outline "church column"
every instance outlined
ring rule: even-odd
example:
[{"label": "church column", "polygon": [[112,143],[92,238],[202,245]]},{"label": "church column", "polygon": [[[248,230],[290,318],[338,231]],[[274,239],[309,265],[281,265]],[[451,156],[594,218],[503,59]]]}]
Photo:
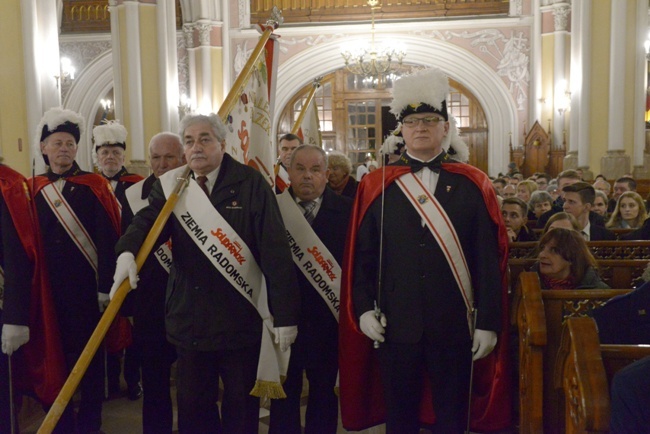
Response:
[{"label": "church column", "polygon": [[533,15],[531,59],[532,64],[531,71],[531,83],[532,89],[530,101],[530,115],[528,121],[528,125],[533,125],[535,121],[542,121],[542,105],[543,101],[542,96],[542,15],[541,11],[540,0],[532,0],[532,17]]},{"label": "church column", "polygon": [[[568,47],[568,19],[572,9],[568,3],[557,3],[553,5],[554,29],[554,69],[553,73],[554,79],[553,87],[554,97],[553,128],[552,135],[554,149],[561,149],[565,140],[566,128],[566,117],[570,107],[567,95],[569,88],[567,72],[566,51]],[[564,169],[575,167],[576,163],[575,159],[576,153],[569,153],[564,162]]]},{"label": "church column", "polygon": [[645,153],[646,139],[645,123],[646,95],[648,83],[647,76],[648,69],[645,49],[643,43],[648,37],[648,3],[644,0],[637,0],[636,9],[636,48],[635,71],[634,102],[634,166],[633,175],[639,179],[646,179],[650,178],[650,155]]},{"label": "church column", "polygon": [[174,2],[162,1],[120,0],[111,2],[111,30],[114,49],[115,102],[117,118],[123,122],[129,134],[127,140],[128,170],[143,175],[148,175],[149,169],[146,160],[148,153],[148,144],[152,136],[162,131],[177,131],[178,119],[178,80],[177,51]]},{"label": "church column", "polygon": [[[22,29],[26,94],[28,139],[26,141],[28,147],[32,148],[37,126],[44,112],[50,108],[61,105],[61,97],[59,92],[61,71],[58,40],[58,26],[56,2],[47,0],[21,0]],[[36,173],[44,171],[45,165],[39,152],[35,154]]]},{"label": "church column", "polygon": [[627,0],[611,0],[611,11],[609,87],[608,139],[608,149],[607,154],[601,158],[602,173],[609,179],[614,179],[630,171],[630,157],[625,155],[624,144],[624,120],[625,108],[624,104],[625,100],[624,85],[626,78],[626,30]]},{"label": "church column", "polygon": [[[592,179],[592,173],[589,169],[590,165],[590,121],[591,81],[591,46],[591,34],[592,30],[591,21],[591,2],[573,2],[573,13],[578,14],[578,19],[572,23],[576,22],[578,29],[572,29],[572,37],[579,34],[579,41],[578,45],[579,57],[575,65],[575,72],[572,62],[571,77],[571,84],[572,98],[571,107],[572,111],[571,122],[571,138],[573,143],[573,132],[577,130],[578,167],[582,169],[585,179]],[[576,106],[577,112],[573,111]]]},{"label": "church column", "polygon": [[192,107],[205,114],[217,111],[224,97],[222,64],[223,60],[221,22],[204,19],[200,19],[193,23],[183,25],[186,36],[186,42],[191,42],[188,46],[188,56],[190,60],[189,70],[190,78],[190,96]]}]

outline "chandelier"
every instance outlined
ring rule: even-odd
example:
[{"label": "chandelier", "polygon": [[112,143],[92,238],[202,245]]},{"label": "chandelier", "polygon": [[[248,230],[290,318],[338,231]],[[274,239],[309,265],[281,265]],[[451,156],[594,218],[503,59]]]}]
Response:
[{"label": "chandelier", "polygon": [[393,47],[386,45],[379,47],[375,46],[375,27],[374,12],[378,7],[379,0],[368,0],[367,4],[371,7],[371,40],[369,46],[343,47],[341,51],[347,70],[353,74],[363,76],[375,82],[383,77],[391,74],[395,75],[400,69],[406,53],[403,48]]}]

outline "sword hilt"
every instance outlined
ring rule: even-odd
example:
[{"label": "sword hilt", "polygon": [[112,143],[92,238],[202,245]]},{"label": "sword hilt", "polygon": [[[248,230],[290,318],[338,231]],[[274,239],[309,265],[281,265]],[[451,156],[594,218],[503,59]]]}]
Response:
[{"label": "sword hilt", "polygon": [[[377,302],[375,300],[374,305],[374,313],[375,317],[380,323],[381,325],[381,311],[378,306]],[[376,339],[373,343],[373,347],[374,349],[378,349],[380,345],[380,342],[377,340]]]}]

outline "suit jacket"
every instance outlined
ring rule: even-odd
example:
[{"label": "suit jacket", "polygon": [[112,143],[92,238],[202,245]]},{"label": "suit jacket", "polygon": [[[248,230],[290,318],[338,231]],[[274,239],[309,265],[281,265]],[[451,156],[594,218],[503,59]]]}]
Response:
[{"label": "suit jacket", "polygon": [[593,310],[593,314],[598,326],[600,342],[604,344],[650,344],[650,282],[646,282],[631,293],[613,298],[603,306]]},{"label": "suit jacket", "polygon": [[[464,301],[443,252],[428,228],[423,226],[419,215],[396,183],[392,183],[385,190],[384,242],[381,309],[386,315],[390,325],[386,330],[386,339],[399,343],[416,343],[425,334],[430,341],[450,345],[467,345],[470,339]],[[476,185],[467,177],[441,169],[434,195],[449,216],[456,230],[470,270],[478,314],[476,328],[486,330],[499,331],[501,327],[501,280],[496,227],[489,216],[482,194]],[[368,210],[359,228],[354,269],[354,290],[352,296],[357,317],[372,309],[376,298],[381,214],[381,199],[376,199]]]},{"label": "suit jacket", "polygon": [[590,241],[616,240],[617,239],[615,234],[607,229],[601,226],[596,226],[593,224],[591,224],[590,229]]},{"label": "suit jacket", "polygon": [[[318,212],[312,223],[313,230],[341,266],[346,240],[347,231],[352,205],[352,200],[346,197],[337,195],[327,186],[322,196],[322,201]],[[338,323],[332,314],[329,307],[305,277],[303,273],[294,265],[301,293],[301,308],[299,328],[299,333],[301,340],[316,344],[321,339],[331,342],[338,342]],[[290,190],[292,197],[294,190]]]},{"label": "suit jacket", "polygon": [[[257,344],[261,336],[262,321],[256,309],[227,281],[198,248],[173,214],[163,229],[157,246],[172,238],[174,256],[166,297],[166,330],[168,340],[173,344],[190,350],[207,351],[241,348]],[[225,153],[219,173],[209,199],[211,203],[249,247],[266,278],[269,303],[276,327],[296,325],[298,321],[300,298],[285,231],[274,194],[264,178],[259,172],[238,162]],[[154,183],[149,199],[150,205],[140,211],[116,246],[117,254],[126,251],[137,252],[166,201],[159,179]]]}]

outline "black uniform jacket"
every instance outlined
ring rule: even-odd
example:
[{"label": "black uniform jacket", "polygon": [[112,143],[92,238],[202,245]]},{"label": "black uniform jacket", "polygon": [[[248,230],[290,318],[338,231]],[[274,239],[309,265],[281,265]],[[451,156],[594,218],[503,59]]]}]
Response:
[{"label": "black uniform jacket", "polygon": [[[253,345],[260,341],[262,322],[257,310],[212,265],[181,226],[173,214],[165,226],[157,245],[172,237],[173,263],[166,295],[166,324],[167,338],[171,343],[187,349],[210,351],[239,348]],[[269,303],[276,327],[298,324],[300,300],[295,274],[285,231],[274,194],[260,173],[224,154],[217,179],[210,196],[210,202],[247,244],[266,278]],[[166,201],[160,181],[156,181],[149,197],[150,205],[137,213],[125,234],[115,247],[118,254],[126,251],[137,252]]]},{"label": "black uniform jacket", "polygon": [[[41,191],[37,194],[35,201],[50,285],[65,348],[74,348],[83,347],[94,328],[100,316],[97,299],[97,291],[108,293],[112,285],[115,263],[114,247],[118,237],[116,230],[105,208],[89,186],[66,180],[62,194],[81,222],[97,248],[98,262],[98,270],[97,274],[72,240],[47,203]],[[96,176],[102,182],[107,183],[101,176],[82,171],[76,164],[64,175],[65,179],[80,175]],[[54,175],[49,171],[45,176],[53,179]]]},{"label": "black uniform jacket", "polygon": [[[380,308],[387,317],[386,340],[398,343],[417,343],[425,334],[430,342],[447,345],[467,345],[471,340],[464,301],[444,254],[428,228],[423,226],[420,216],[396,183],[392,183],[385,190],[383,272]],[[435,196],[448,215],[456,230],[470,270],[478,314],[476,328],[486,330],[499,331],[501,327],[501,280],[496,227],[491,219],[480,191],[472,181],[463,175],[449,172],[440,170]],[[380,236],[381,196],[370,207],[361,224],[357,238],[357,252],[355,260],[353,301],[357,317],[372,309],[376,294]]]}]

